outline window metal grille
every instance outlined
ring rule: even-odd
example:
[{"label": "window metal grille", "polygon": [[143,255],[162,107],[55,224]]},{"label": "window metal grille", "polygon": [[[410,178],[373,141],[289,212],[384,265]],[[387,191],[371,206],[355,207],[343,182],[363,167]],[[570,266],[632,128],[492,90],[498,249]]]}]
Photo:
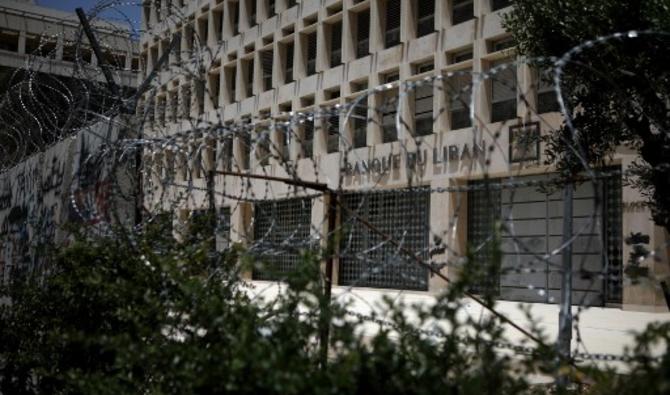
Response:
[{"label": "window metal grille", "polygon": [[606,249],[605,260],[605,268],[604,272],[608,275],[605,289],[606,295],[605,300],[609,303],[622,303],[623,289],[622,284],[623,274],[622,248],[623,244],[622,228],[622,180],[620,175],[613,175],[604,179],[604,219]]},{"label": "window metal grille", "polygon": [[401,4],[400,0],[387,0],[386,7],[386,17],[385,24],[386,22],[385,39],[385,48],[389,48],[394,46],[400,44],[400,31],[401,9]]},{"label": "window metal grille", "polygon": [[342,62],[342,58],[341,54],[342,50],[342,22],[339,22],[331,25],[331,47],[330,66],[333,67],[339,66]]},{"label": "window metal grille", "polygon": [[[491,84],[491,122],[498,122],[516,118],[517,114],[517,90],[516,65],[510,65],[500,70],[492,77]],[[512,60],[506,59],[491,63],[491,68],[499,66],[503,64],[507,64]]]},{"label": "window metal grille", "polygon": [[286,75],[285,83],[291,83],[294,79],[293,75],[294,55],[294,46],[293,42],[291,42],[286,44],[285,49],[286,67],[285,65]]},{"label": "window metal grille", "polygon": [[284,200],[262,202],[254,205],[254,212],[253,235],[258,247],[261,264],[253,269],[252,278],[256,280],[268,280],[273,281],[280,280],[296,268],[300,258],[300,251],[309,248],[310,244],[311,210],[312,204],[311,198],[293,198]]},{"label": "window metal grille", "polygon": [[491,7],[492,11],[494,11],[507,7],[511,5],[511,1],[509,0],[491,0]]},{"label": "window metal grille", "polygon": [[369,55],[369,36],[370,32],[369,28],[370,20],[370,13],[369,9],[364,10],[357,14],[357,31],[358,39],[356,42],[356,57],[359,58]]},{"label": "window metal grille", "polygon": [[433,87],[430,83],[429,85],[423,85],[416,88],[414,92],[415,100],[415,132],[417,136],[423,136],[432,134],[433,130]]},{"label": "window metal grille", "polygon": [[[484,269],[476,271],[479,276],[477,283],[471,285],[470,289],[474,292],[479,293],[491,292],[496,295],[499,291],[499,278],[482,277],[486,265],[490,265],[495,252],[495,246],[492,237],[495,233],[495,227],[500,219],[501,211],[501,198],[500,191],[494,184],[492,188],[485,188],[486,181],[472,181],[469,186],[480,188],[473,188],[468,194],[467,211],[468,215],[467,232],[468,243],[474,263]],[[489,181],[491,186],[495,181]]]},{"label": "window metal grille", "polygon": [[307,57],[306,72],[308,76],[312,75],[316,73],[316,67],[317,45],[317,35],[316,31],[311,33],[307,34],[306,40],[307,48]]},{"label": "window metal grille", "polygon": [[465,22],[474,18],[474,13],[473,0],[452,0],[452,24],[455,25]]},{"label": "window metal grille", "polygon": [[417,13],[418,18],[417,23],[417,37],[421,37],[429,34],[435,31],[434,19],[435,9],[435,0],[423,0],[416,3],[418,8]]},{"label": "window metal grille", "polygon": [[340,123],[339,114],[335,113],[330,115],[327,120],[328,124],[327,131],[327,152],[330,153],[339,152],[339,127]]},{"label": "window metal grille", "polygon": [[467,74],[457,75],[451,77],[446,80],[446,91],[449,107],[450,125],[450,129],[453,130],[469,127],[471,126],[470,111],[468,106],[471,100],[471,93],[469,89],[472,80],[471,75]]},{"label": "window metal grille", "polygon": [[428,290],[428,271],[418,264],[414,258],[405,255],[381,236],[371,231],[356,218],[363,218],[383,233],[403,244],[404,248],[415,253],[422,260],[427,259],[429,234],[430,191],[426,188],[407,190],[399,190],[395,192],[355,194],[344,195],[342,199],[347,210],[342,210],[342,226],[344,233],[340,241],[339,281],[341,285],[418,290]]},{"label": "window metal grille", "polygon": [[271,50],[261,51],[261,58],[263,74],[263,87],[265,91],[272,89],[272,82],[273,60],[273,51]]},{"label": "window metal grille", "polygon": [[[468,241],[477,265],[490,264],[494,246],[492,237],[494,222],[504,220],[500,246],[502,254],[501,268],[503,272],[497,277],[484,277],[473,287],[475,291],[494,290],[503,299],[539,302],[559,302],[561,285],[561,255],[548,255],[562,244],[563,203],[562,188],[546,191],[534,186],[520,186],[500,189],[499,180],[492,180],[488,191],[483,186],[482,181],[472,182],[468,198]],[[600,305],[607,303],[621,303],[622,293],[622,245],[621,176],[612,176],[596,182],[589,181],[576,185],[573,201],[573,230],[581,230],[572,243],[573,277],[573,300],[575,304]],[[550,180],[548,176],[529,176],[515,179],[516,181],[539,180]],[[600,210],[595,213],[595,219],[591,218],[597,206]]]},{"label": "window metal grille", "polygon": [[353,134],[353,148],[359,148],[367,146],[367,127],[368,123],[367,114],[367,107],[359,103],[352,112],[351,116],[353,119]]}]

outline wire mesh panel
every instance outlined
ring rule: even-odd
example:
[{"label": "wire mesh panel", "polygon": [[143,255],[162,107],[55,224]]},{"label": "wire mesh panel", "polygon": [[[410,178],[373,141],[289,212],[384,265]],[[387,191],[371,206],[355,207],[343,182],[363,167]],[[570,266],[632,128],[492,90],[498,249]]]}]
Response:
[{"label": "wire mesh panel", "polygon": [[623,242],[622,229],[622,220],[623,216],[622,205],[622,180],[619,174],[604,179],[604,215],[607,220],[605,223],[605,232],[607,253],[606,254],[605,271],[608,275],[606,283],[606,301],[609,303],[621,303],[623,295],[622,281],[623,277],[622,246]]},{"label": "wire mesh panel", "polygon": [[390,243],[380,234],[371,230],[363,221],[367,221],[382,233],[399,242],[404,250],[411,251],[424,261],[427,257],[429,236],[430,191],[426,188],[413,189],[379,193],[351,194],[343,196],[343,203],[347,209],[342,211],[342,219],[343,235],[340,246],[339,282],[343,285],[415,290],[428,290],[428,274],[426,269],[418,264],[414,258],[405,254],[396,246]]},{"label": "wire mesh panel", "polygon": [[[500,233],[500,248],[501,252],[500,273],[493,278],[482,278],[472,291],[480,292],[487,290],[496,292],[502,299],[550,303],[559,301],[562,279],[560,248],[563,242],[563,207],[562,188],[542,189],[535,185],[524,185],[530,182],[550,181],[552,177],[542,176],[515,177],[516,187],[500,187],[499,180],[490,181],[489,189],[482,181],[472,182],[468,202],[468,237],[475,265],[497,264],[491,260],[495,245],[493,236],[495,223],[502,220],[503,229]],[[575,185],[573,201],[572,282],[573,303],[583,305],[602,305],[606,303],[621,303],[621,184],[620,177],[609,177],[601,181],[585,181]]]},{"label": "wire mesh panel", "polygon": [[[467,235],[469,247],[471,248],[471,254],[474,264],[479,265],[491,264],[495,246],[493,237],[496,224],[500,218],[501,206],[500,190],[491,185],[492,181],[473,181],[469,184],[472,188],[468,193],[467,210],[468,214]],[[496,278],[485,278],[476,279],[480,281],[471,285],[471,291],[478,293],[483,293],[487,291],[495,293],[499,293],[499,280]],[[487,186],[487,182],[489,182],[490,189]]]},{"label": "wire mesh panel", "polygon": [[308,198],[294,198],[292,199],[262,202],[254,204],[254,219],[253,232],[257,254],[261,263],[254,268],[252,276],[254,280],[280,280],[295,268],[300,258],[300,251],[309,247],[312,199]]}]

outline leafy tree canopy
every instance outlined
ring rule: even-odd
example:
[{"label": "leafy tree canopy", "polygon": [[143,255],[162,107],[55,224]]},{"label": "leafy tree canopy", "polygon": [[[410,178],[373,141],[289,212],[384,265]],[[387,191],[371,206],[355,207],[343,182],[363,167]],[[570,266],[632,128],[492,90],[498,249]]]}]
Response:
[{"label": "leafy tree canopy", "polygon": [[[520,54],[530,57],[558,57],[583,44],[582,50],[575,52],[564,68],[560,87],[563,99],[574,129],[564,126],[556,133],[547,138],[547,152],[548,162],[556,165],[566,177],[584,170],[584,165],[594,166],[602,165],[616,149],[622,146],[640,154],[640,158],[632,168],[634,177],[629,178],[646,196],[655,222],[670,231],[670,72],[668,65],[670,60],[670,3],[666,0],[647,0],[637,1],[615,0],[514,0],[512,11],[504,17],[504,25],[514,37]],[[620,38],[599,42],[598,38],[618,33],[638,30],[638,34],[625,34]],[[551,61],[541,61],[538,67],[554,67]]]}]

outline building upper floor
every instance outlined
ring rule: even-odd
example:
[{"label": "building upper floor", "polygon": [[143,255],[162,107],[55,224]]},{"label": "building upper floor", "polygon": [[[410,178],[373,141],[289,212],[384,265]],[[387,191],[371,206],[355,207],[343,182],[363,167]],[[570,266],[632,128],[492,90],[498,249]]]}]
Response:
[{"label": "building upper floor", "polygon": [[[27,67],[36,68],[41,72],[68,77],[74,76],[74,70],[78,68],[94,70],[100,62],[93,53],[91,47],[80,26],[80,22],[75,14],[36,5],[29,1],[6,0],[0,4],[0,66],[18,69]],[[135,86],[137,82],[137,70],[139,70],[139,42],[131,37],[131,32],[128,26],[96,18],[92,24],[104,55],[104,62],[112,67],[119,83],[125,86]],[[96,73],[86,73],[94,78]],[[102,74],[98,78],[103,81]]]}]

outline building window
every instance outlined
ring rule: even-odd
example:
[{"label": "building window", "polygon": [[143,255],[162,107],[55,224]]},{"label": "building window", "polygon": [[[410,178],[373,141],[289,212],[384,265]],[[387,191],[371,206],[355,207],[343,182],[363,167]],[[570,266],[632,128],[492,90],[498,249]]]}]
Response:
[{"label": "building window", "polygon": [[431,82],[417,87],[414,91],[415,128],[415,136],[423,136],[433,134],[433,86]]},{"label": "building window", "polygon": [[472,78],[470,73],[454,75],[446,79],[446,85],[445,92],[447,96],[447,101],[448,105],[450,129],[453,130],[469,127],[471,126],[470,112],[469,108],[471,100],[471,88]]},{"label": "building window", "polygon": [[270,49],[261,52],[261,59],[263,79],[263,90],[266,91],[272,89],[272,82],[273,60],[273,51]]},{"label": "building window", "polygon": [[536,70],[535,71],[537,98],[537,114],[560,111],[560,106],[558,102],[557,94],[553,80],[553,75],[549,72],[545,72],[541,73]]},{"label": "building window", "polygon": [[314,126],[314,119],[310,117],[305,119],[302,125],[302,139],[301,143],[302,147],[302,153],[304,158],[311,158],[313,155]]},{"label": "building window", "polygon": [[218,142],[217,151],[217,168],[223,171],[231,171],[232,167],[233,157],[233,140],[229,135],[222,140]]},{"label": "building window", "polygon": [[232,33],[234,37],[239,34],[240,9],[240,8],[237,3],[238,2],[235,1],[227,3],[230,5],[230,12],[232,16],[233,20],[232,21]]},{"label": "building window", "polygon": [[491,76],[490,87],[491,85],[491,122],[499,122],[516,118],[517,116],[517,88],[516,67],[510,59],[496,61],[491,63],[491,69],[500,67],[496,73]]},{"label": "building window", "polygon": [[464,49],[452,52],[453,53],[448,54],[448,60],[449,64],[455,64],[467,61],[472,59],[473,58],[473,54],[472,49],[471,47]]},{"label": "building window", "polygon": [[220,83],[220,75],[218,71],[217,72],[213,72],[209,74],[209,97],[213,107],[215,109],[219,107]]},{"label": "building window", "polygon": [[294,78],[293,76],[294,54],[294,42],[289,42],[284,45],[284,51],[285,57],[284,55],[285,65],[284,69],[285,71],[285,78],[284,82],[287,83],[293,82]]},{"label": "building window", "polygon": [[284,279],[288,274],[296,268],[300,259],[300,250],[309,249],[311,222],[311,215],[312,201],[308,198],[295,198],[283,200],[258,202],[254,206],[254,225],[253,232],[255,245],[260,247],[256,250],[263,252],[252,272],[252,279],[257,280],[266,280],[275,281]]},{"label": "building window", "polygon": [[417,37],[421,37],[429,34],[435,31],[434,15],[435,13],[435,0],[423,0],[417,2]]},{"label": "building window", "polygon": [[[468,242],[473,253],[473,264],[499,265],[491,260],[496,247],[491,236],[496,223],[502,223],[500,246],[502,254],[500,267],[482,267],[484,272],[474,290],[480,292],[487,290],[499,295],[501,299],[547,303],[558,302],[561,287],[560,256],[550,254],[562,244],[563,202],[561,189],[554,191],[541,190],[536,186],[523,186],[523,181],[550,182],[552,177],[542,176],[515,177],[516,187],[500,187],[501,180],[477,181],[470,184],[472,188],[468,194]],[[622,243],[621,176],[612,176],[596,181],[587,181],[576,186],[573,201],[573,228],[582,230],[572,243],[573,275],[573,300],[578,303],[582,301],[587,305],[601,306],[607,303],[621,303],[622,265]],[[505,272],[505,268],[516,268],[521,267],[531,269],[523,272],[516,270]],[[595,203],[598,199],[602,202],[600,208]],[[591,217],[597,208],[595,219]],[[541,258],[548,255],[548,261]],[[498,273],[492,276],[487,273]]]},{"label": "building window", "polygon": [[262,130],[258,130],[256,133],[257,142],[256,140],[256,159],[260,166],[265,166],[269,165],[269,159],[271,155],[270,148],[270,136],[268,132],[263,132]]},{"label": "building window", "polygon": [[342,62],[342,22],[340,21],[331,25],[330,26],[330,35],[331,33],[330,42],[330,67],[334,67],[339,66]]},{"label": "building window", "polygon": [[365,56],[369,55],[370,21],[370,13],[369,8],[357,14],[356,18],[357,34],[357,39],[355,42],[356,54],[356,58],[361,58]]},{"label": "building window", "polygon": [[451,13],[452,21],[452,25],[456,25],[465,22],[474,18],[474,13],[473,0],[452,0],[452,8]]},{"label": "building window", "polygon": [[221,41],[222,37],[222,33],[224,20],[224,15],[223,10],[221,7],[220,9],[212,11],[213,28],[215,36],[217,43]]},{"label": "building window", "polygon": [[254,61],[253,57],[243,61],[244,66],[245,80],[245,89],[246,97],[250,97],[253,96],[254,74]]},{"label": "building window", "polygon": [[274,0],[267,0],[267,12],[268,18],[272,17],[272,16],[276,15],[276,1]]},{"label": "building window", "polygon": [[[416,263],[415,256],[406,256],[394,245],[385,241],[385,237],[369,229],[359,218],[373,225],[379,232],[389,236],[412,252],[419,252],[418,258],[423,260],[427,259],[429,236],[430,191],[426,188],[419,188],[408,191],[398,191],[381,193],[347,194],[342,197],[343,204],[349,210],[342,210],[342,223],[348,225],[343,227],[344,233],[340,240],[340,253],[339,281],[341,285],[418,290],[428,290],[428,274],[425,268]],[[356,216],[351,215],[352,211]]]},{"label": "building window", "polygon": [[310,76],[316,73],[316,68],[317,46],[317,34],[315,30],[314,32],[306,34],[305,41],[306,47],[306,75]]},{"label": "building window", "polygon": [[231,224],[231,209],[228,207],[221,207],[218,212],[216,232],[216,242],[218,250],[224,250],[230,246],[230,236],[232,227]]},{"label": "building window", "polygon": [[340,122],[339,113],[336,109],[329,114],[327,118],[327,153],[332,153],[339,152],[339,139],[340,133],[339,128]]},{"label": "building window", "polygon": [[[398,137],[398,130],[396,126],[396,120],[397,108],[399,101],[398,87],[394,85],[392,88],[381,93],[381,102],[378,110],[381,116],[382,136],[382,143],[397,141]],[[382,80],[386,83],[392,83],[398,80],[399,76],[397,72],[393,72],[383,76]]]},{"label": "building window", "polygon": [[251,130],[248,128],[244,128],[246,129],[239,134],[240,150],[240,159],[238,164],[241,170],[246,170],[250,169],[250,160],[252,148],[251,139]]},{"label": "building window", "polygon": [[359,102],[354,108],[350,116],[353,118],[353,148],[359,148],[367,146],[367,126],[368,122],[367,113],[367,107]]},{"label": "building window", "polygon": [[488,49],[489,52],[493,52],[502,51],[514,47],[514,42],[513,37],[509,36],[501,38],[497,39],[491,40],[488,43],[489,48]]},{"label": "building window", "polygon": [[491,0],[491,10],[494,11],[510,6],[511,6],[511,1],[509,0]]},{"label": "building window", "polygon": [[256,0],[247,0],[247,9],[248,21],[248,25],[250,28],[256,26],[256,22],[257,6]]},{"label": "building window", "polygon": [[385,34],[384,38],[385,48],[389,48],[400,44],[400,31],[401,9],[401,4],[400,0],[387,0],[386,3],[385,26]]},{"label": "building window", "polygon": [[226,80],[226,89],[227,97],[226,104],[230,104],[236,101],[236,82],[237,68],[235,64],[225,67],[224,68],[224,76]]}]

